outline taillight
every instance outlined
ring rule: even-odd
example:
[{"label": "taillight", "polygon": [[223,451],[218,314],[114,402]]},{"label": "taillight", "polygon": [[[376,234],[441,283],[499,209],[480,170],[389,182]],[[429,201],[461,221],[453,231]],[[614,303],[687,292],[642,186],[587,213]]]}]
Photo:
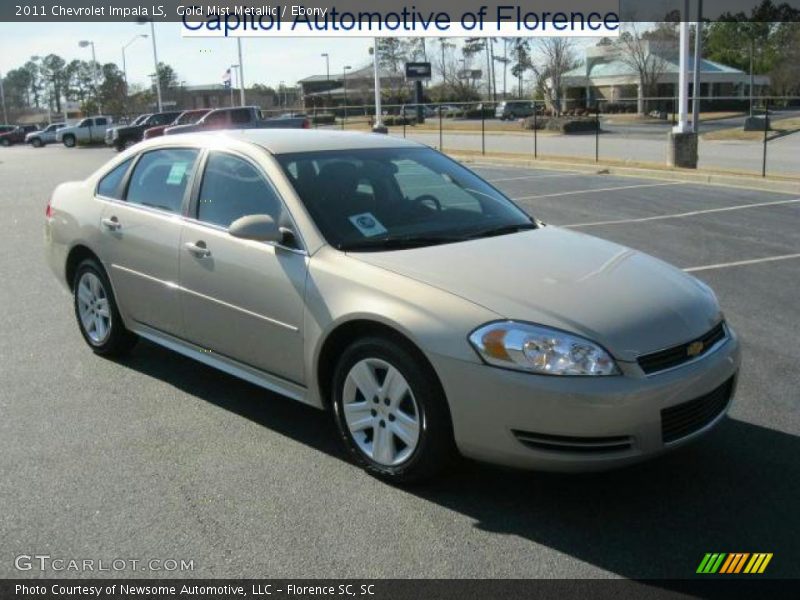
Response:
[{"label": "taillight", "polygon": [[302,126],[303,129],[310,129],[311,124],[309,119],[304,119]]}]

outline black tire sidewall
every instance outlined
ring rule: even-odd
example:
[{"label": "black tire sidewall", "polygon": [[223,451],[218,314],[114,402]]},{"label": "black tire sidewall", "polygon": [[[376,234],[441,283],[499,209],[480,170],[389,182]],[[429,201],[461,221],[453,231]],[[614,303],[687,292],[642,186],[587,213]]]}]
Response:
[{"label": "black tire sidewall", "polygon": [[63,138],[63,142],[66,147],[74,147],[76,142],[74,136],[70,135],[68,135]]},{"label": "black tire sidewall", "polygon": [[[332,400],[334,416],[340,436],[352,460],[371,474],[388,481],[409,482],[427,478],[447,462],[452,434],[452,428],[446,402],[438,382],[425,365],[421,365],[419,359],[400,344],[387,338],[377,337],[367,337],[356,341],[343,352],[334,371],[332,386]],[[353,439],[346,422],[342,408],[344,383],[351,368],[358,362],[368,358],[376,358],[389,363],[401,373],[408,383],[415,398],[420,420],[420,437],[416,448],[411,456],[400,465],[391,467],[379,464],[364,454]]]},{"label": "black tire sidewall", "polygon": [[38,148],[42,146],[43,144],[40,138],[34,138],[31,142],[32,146],[36,148]]},{"label": "black tire sidewall", "polygon": [[[72,284],[73,288],[73,302],[75,315],[81,335],[94,352],[101,355],[121,355],[131,348],[136,339],[125,327],[119,312],[111,284],[102,266],[93,258],[82,261],[76,270]],[[109,306],[109,311],[111,316],[110,325],[111,330],[105,341],[100,344],[93,341],[88,335],[81,320],[78,304],[78,285],[82,276],[88,272],[94,274],[100,281],[105,291]]]},{"label": "black tire sidewall", "polygon": [[5,147],[9,147],[11,145],[9,140],[5,139],[1,139],[3,140],[0,140],[0,144]]}]

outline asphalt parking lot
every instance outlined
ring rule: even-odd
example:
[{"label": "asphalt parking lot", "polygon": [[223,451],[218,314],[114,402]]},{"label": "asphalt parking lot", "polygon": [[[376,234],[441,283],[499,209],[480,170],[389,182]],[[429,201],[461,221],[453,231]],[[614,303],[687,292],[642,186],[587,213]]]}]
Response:
[{"label": "asphalt parking lot", "polygon": [[[113,155],[106,149],[66,149],[56,146],[35,150],[23,146],[0,150],[0,209],[2,213],[0,311],[0,577],[41,575],[13,569],[17,554],[44,554],[65,558],[193,559],[194,572],[143,574],[206,577],[593,577],[682,578],[692,576],[705,552],[774,552],[767,576],[797,576],[800,484],[800,376],[797,361],[800,332],[800,195],[621,177],[484,165],[475,169],[546,223],[568,226],[648,252],[690,271],[716,289],[727,318],[742,337],[744,357],[738,394],[729,419],[707,437],[681,451],[640,466],[605,474],[566,476],[519,472],[467,463],[430,486],[399,490],[378,482],[344,460],[329,416],[257,388],[143,341],[125,361],[115,362],[94,356],[85,345],[74,322],[70,298],[49,273],[42,258],[42,227],[47,196],[58,182],[85,177]],[[112,574],[142,577],[140,571]]]}]

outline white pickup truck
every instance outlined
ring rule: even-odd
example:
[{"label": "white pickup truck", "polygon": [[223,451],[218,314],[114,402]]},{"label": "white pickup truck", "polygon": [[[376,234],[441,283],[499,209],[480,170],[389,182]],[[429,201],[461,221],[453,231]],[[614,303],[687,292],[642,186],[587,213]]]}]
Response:
[{"label": "white pickup truck", "polygon": [[77,125],[65,127],[59,130],[56,134],[56,141],[61,142],[67,147],[73,147],[79,144],[83,144],[104,143],[106,131],[112,126],[113,118],[106,116],[97,116],[82,119]]}]

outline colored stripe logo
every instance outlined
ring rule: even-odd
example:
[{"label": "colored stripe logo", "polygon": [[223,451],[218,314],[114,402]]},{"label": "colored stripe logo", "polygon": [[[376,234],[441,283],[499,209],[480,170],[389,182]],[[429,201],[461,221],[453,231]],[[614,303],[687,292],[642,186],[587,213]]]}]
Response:
[{"label": "colored stripe logo", "polygon": [[760,574],[764,573],[773,556],[773,553],[706,553],[695,572],[699,574]]}]

